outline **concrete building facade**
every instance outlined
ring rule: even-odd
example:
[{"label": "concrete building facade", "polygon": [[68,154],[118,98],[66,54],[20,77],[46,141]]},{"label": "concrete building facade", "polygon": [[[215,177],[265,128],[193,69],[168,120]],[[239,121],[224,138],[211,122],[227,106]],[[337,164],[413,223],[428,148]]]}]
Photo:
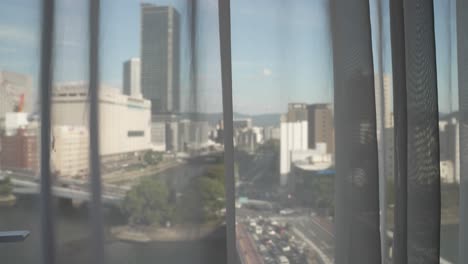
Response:
[{"label": "concrete building facade", "polygon": [[326,143],[327,147],[327,153],[334,153],[334,131],[332,107],[330,104],[313,104],[307,106],[307,113],[309,140],[309,148],[312,149],[316,148],[317,144],[322,143]]},{"label": "concrete building facade", "polygon": [[149,99],[152,103],[152,114],[165,113],[176,113],[180,111],[180,64],[179,60],[180,46],[180,21],[179,14],[176,9],[170,6],[158,6],[146,3],[141,5],[141,87],[144,98]]},{"label": "concrete building facade", "polygon": [[[102,86],[99,95],[99,132],[100,151],[102,156],[109,156],[126,154],[130,154],[147,150],[151,148],[151,102],[147,100],[127,96],[122,94],[117,90],[113,88]],[[53,125],[63,126],[84,127],[89,128],[89,116],[88,91],[87,84],[74,83],[61,85],[54,88],[52,100],[52,121]]]},{"label": "concrete building facade", "polygon": [[89,132],[87,128],[83,126],[54,126],[52,130],[53,138],[52,137],[53,142],[51,152],[52,170],[57,176],[64,177],[73,178],[77,177],[82,178],[87,177],[89,170]]},{"label": "concrete building facade", "polygon": [[141,79],[140,58],[132,58],[124,62],[123,69],[123,93],[126,95],[137,98],[142,98],[141,89]]},{"label": "concrete building facade", "polygon": [[280,130],[280,185],[285,186],[288,182],[288,175],[291,170],[291,164],[296,161],[304,159],[306,156],[317,161],[322,160],[329,162],[333,162],[334,144],[334,134],[333,115],[331,105],[327,104],[316,104],[308,105],[304,103],[290,103],[288,106],[288,112],[281,117]]},{"label": "concrete building facade", "polygon": [[280,147],[280,184],[284,186],[287,184],[288,173],[290,172],[292,159],[291,158],[293,151],[300,150],[307,150],[309,145],[308,142],[308,124],[306,120],[299,120],[292,122],[287,121],[286,117],[283,117],[280,127],[281,138]]},{"label": "concrete building facade", "polygon": [[[5,114],[9,112],[25,112],[32,113],[34,104],[31,93],[32,85],[32,77],[18,73],[5,71],[0,71],[0,123],[4,121]],[[17,109],[22,102],[21,109]]]},{"label": "concrete building facade", "polygon": [[38,130],[37,128],[20,128],[13,134],[1,136],[0,159],[0,168],[5,169],[15,169],[26,170],[34,172],[38,172],[39,168],[39,153]]}]

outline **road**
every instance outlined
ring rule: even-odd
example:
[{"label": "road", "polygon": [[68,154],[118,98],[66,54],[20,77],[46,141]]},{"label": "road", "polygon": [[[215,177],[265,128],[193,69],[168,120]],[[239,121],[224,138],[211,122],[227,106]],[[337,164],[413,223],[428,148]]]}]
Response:
[{"label": "road", "polygon": [[260,255],[256,250],[254,242],[246,230],[244,225],[243,224],[239,224],[236,229],[237,237],[237,243],[239,254],[242,264],[262,264],[264,263]]},{"label": "road", "polygon": [[290,220],[291,224],[310,241],[317,246],[324,255],[333,262],[334,256],[334,235],[325,227],[321,225],[317,218],[311,216],[309,217],[302,217],[300,218],[296,217],[292,217]]},{"label": "road", "polygon": [[[309,210],[300,210],[300,212],[290,216],[280,215],[271,211],[254,211],[243,208],[236,211],[237,216],[241,218],[246,217],[254,217],[260,215],[267,219],[289,223],[297,236],[317,252],[321,257],[325,263],[333,263],[334,257],[334,237],[332,224],[328,220],[309,215]],[[274,179],[277,175],[272,164],[277,164],[276,155],[273,153],[263,152],[255,155],[250,167],[241,176],[242,180],[238,186],[237,193],[238,196],[246,196],[250,199],[254,199],[267,200],[274,203],[272,200],[267,198],[264,194],[269,192],[274,194]]]}]

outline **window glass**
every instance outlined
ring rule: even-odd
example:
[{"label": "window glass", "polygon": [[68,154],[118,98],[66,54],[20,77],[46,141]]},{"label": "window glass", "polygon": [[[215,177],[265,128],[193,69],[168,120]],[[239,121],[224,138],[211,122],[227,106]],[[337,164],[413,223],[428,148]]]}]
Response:
[{"label": "window glass", "polygon": [[217,1],[206,0],[192,1],[177,0],[125,1],[104,0],[101,7],[100,62],[100,143],[104,214],[106,237],[106,257],[110,263],[154,263],[156,258],[165,263],[226,263],[225,195],[222,135],[222,109]]},{"label": "window glass", "polygon": [[33,0],[23,0],[19,1],[1,1],[0,6],[0,231],[27,230],[31,231],[31,235],[23,242],[2,244],[0,251],[3,261],[11,263],[36,263],[40,255],[40,243],[39,178],[40,146],[39,142],[40,122],[39,116],[40,104],[38,96],[39,92],[38,88],[40,52],[39,48],[40,40],[40,24],[41,18],[40,7],[41,1]]},{"label": "window glass", "polygon": [[334,132],[332,64],[328,9],[328,1],[232,1],[231,5],[232,19],[232,42],[234,127],[236,194],[237,244],[239,254],[243,263],[323,263],[330,263],[334,258],[334,230],[333,226],[334,206]]}]

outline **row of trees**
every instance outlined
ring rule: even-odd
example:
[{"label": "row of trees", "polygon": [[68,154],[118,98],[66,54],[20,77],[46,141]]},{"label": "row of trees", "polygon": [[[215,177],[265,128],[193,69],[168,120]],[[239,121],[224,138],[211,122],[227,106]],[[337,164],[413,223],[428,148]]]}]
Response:
[{"label": "row of trees", "polygon": [[175,191],[170,189],[167,183],[156,177],[151,177],[142,179],[139,184],[133,187],[127,194],[122,204],[121,210],[128,218],[129,223],[133,225],[164,225],[167,223],[176,223],[180,224],[193,223],[202,223],[212,221],[218,221],[222,215],[221,212],[225,205],[224,168],[223,164],[216,164],[208,167],[203,174],[197,177],[193,178],[185,188],[181,197],[176,197]]}]

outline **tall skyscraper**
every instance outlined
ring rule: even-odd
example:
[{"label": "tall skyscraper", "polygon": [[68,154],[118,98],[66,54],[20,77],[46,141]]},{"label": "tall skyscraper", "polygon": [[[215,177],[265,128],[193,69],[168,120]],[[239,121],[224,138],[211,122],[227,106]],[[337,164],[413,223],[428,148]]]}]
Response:
[{"label": "tall skyscraper", "polygon": [[334,142],[333,119],[331,105],[329,104],[312,104],[307,107],[308,111],[308,117],[309,149],[314,149],[318,143],[326,143],[327,147],[327,153],[334,153]]},{"label": "tall skyscraper", "polygon": [[123,71],[123,94],[133,97],[141,98],[141,83],[140,58],[132,58],[124,62]]},{"label": "tall skyscraper", "polygon": [[146,3],[141,5],[141,72],[141,85],[144,98],[151,100],[152,106],[152,114],[171,113],[176,113],[180,111],[180,90],[179,83],[180,75],[179,64],[180,42],[180,25],[178,12],[172,6],[158,6]]}]

